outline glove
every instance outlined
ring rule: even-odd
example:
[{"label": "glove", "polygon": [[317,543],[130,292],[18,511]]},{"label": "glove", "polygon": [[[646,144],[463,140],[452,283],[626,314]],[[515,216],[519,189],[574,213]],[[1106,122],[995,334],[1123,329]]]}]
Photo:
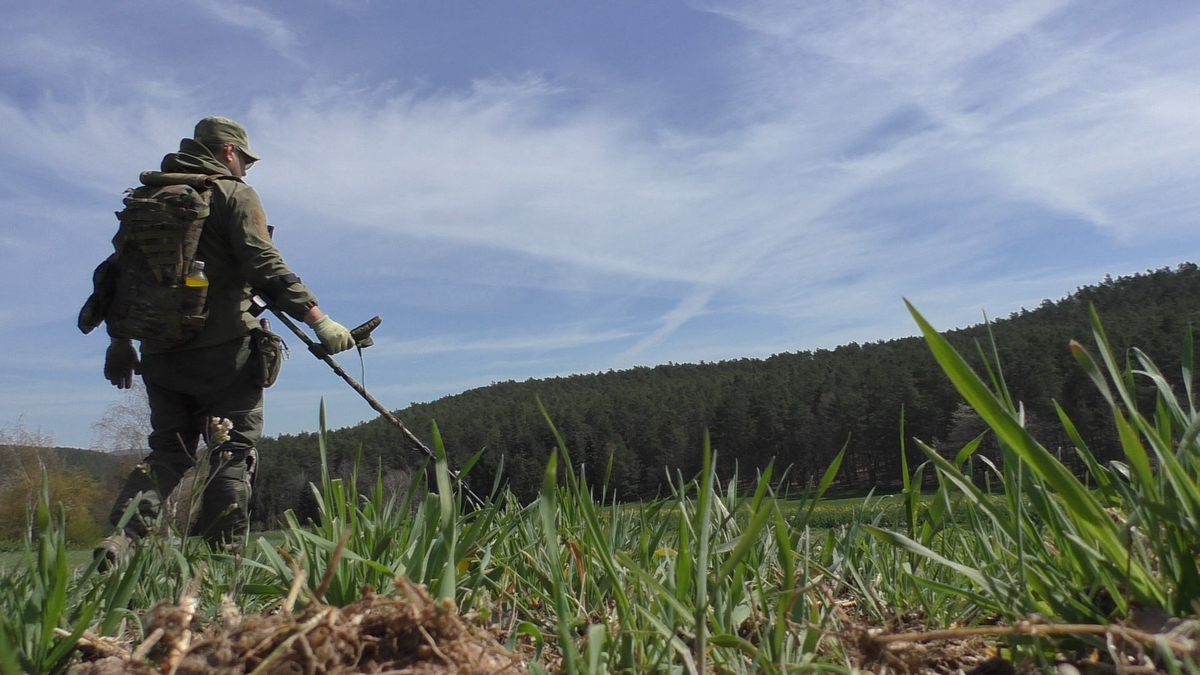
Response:
[{"label": "glove", "polygon": [[355,344],[350,331],[340,324],[330,319],[328,315],[325,315],[310,325],[322,344],[332,355],[353,348]]},{"label": "glove", "polygon": [[137,350],[132,341],[125,339],[118,339],[111,342],[106,352],[105,362],[103,372],[106,379],[120,390],[132,388],[133,374],[140,371],[140,362]]}]

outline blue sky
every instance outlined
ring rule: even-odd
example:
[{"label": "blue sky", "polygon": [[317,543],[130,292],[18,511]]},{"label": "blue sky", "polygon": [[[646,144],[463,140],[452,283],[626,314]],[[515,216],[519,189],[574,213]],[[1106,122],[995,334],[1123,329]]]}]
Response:
[{"label": "blue sky", "polygon": [[[248,176],[263,198],[285,258],[335,319],[349,326],[382,314],[376,346],[365,352],[367,388],[393,409],[491,383],[662,363],[754,357],[914,334],[900,298],[908,297],[939,327],[963,326],[1052,300],[1099,279],[1193,260],[1200,237],[1200,6],[1187,2],[816,2],[383,2],[332,0],[80,3],[44,1],[7,3],[0,13],[0,299],[0,424],[39,430],[64,445],[91,446],[93,424],[120,395],[100,375],[106,340],[73,327],[96,263],[108,253],[121,194],[208,114],[226,115],[245,123],[262,161]],[[312,430],[322,396],[336,427],[371,417],[371,409],[320,363],[296,348],[279,384],[267,394],[267,433]],[[356,356],[340,361],[359,373]]]}]

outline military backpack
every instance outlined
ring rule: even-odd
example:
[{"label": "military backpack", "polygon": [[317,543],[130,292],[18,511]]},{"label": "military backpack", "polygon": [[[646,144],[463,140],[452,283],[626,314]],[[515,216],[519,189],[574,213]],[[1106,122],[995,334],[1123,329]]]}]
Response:
[{"label": "military backpack", "polygon": [[94,289],[79,315],[79,328],[86,334],[104,322],[111,337],[135,339],[155,348],[170,349],[184,345],[203,329],[208,315],[206,304],[207,284],[189,284],[185,282],[193,271],[197,248],[205,221],[210,213],[209,204],[215,180],[238,180],[231,176],[142,172],[140,187],[127,190],[123,210],[116,214],[120,224],[113,241],[115,252],[97,267],[93,276]]}]

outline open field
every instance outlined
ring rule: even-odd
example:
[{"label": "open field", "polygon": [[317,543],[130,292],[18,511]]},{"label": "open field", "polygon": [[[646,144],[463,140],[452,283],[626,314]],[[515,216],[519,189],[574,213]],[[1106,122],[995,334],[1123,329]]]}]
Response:
[{"label": "open field", "polygon": [[[0,551],[0,575],[5,574],[19,566],[30,564],[30,551],[28,553],[16,544],[10,544],[7,550]],[[92,561],[93,547],[68,546],[67,551],[67,563],[69,568],[75,572],[84,568]],[[277,545],[283,543],[284,535],[280,530],[271,532],[255,533],[251,535],[252,546],[258,546],[257,539],[262,538],[269,545]]]},{"label": "open field", "polygon": [[[0,575],[7,574],[23,566],[31,565],[30,555],[21,550],[0,551]],[[90,547],[72,547],[67,550],[67,565],[73,572],[85,566],[91,561],[92,551]]]},{"label": "open field", "polygon": [[[1057,664],[1132,672],[1196,672],[1200,575],[1195,564],[1200,546],[1200,417],[1190,399],[1191,347],[1186,350],[1182,401],[1149,360],[1132,353],[1136,367],[1120,368],[1096,320],[1097,357],[1077,345],[1079,363],[1107,393],[1127,461],[1100,466],[1069,419],[1061,420],[1089,469],[1085,485],[1025,430],[1019,405],[1010,399],[997,369],[981,380],[918,315],[933,353],[962,394],[988,423],[1003,449],[1003,463],[987,465],[994,494],[985,494],[968,479],[980,438],[948,458],[917,442],[904,456],[905,493],[884,499],[820,500],[839,470],[840,454],[804,500],[776,500],[769,468],[742,494],[737,476],[718,480],[708,446],[699,476],[677,478],[670,498],[637,505],[614,504],[605,477],[575,471],[562,438],[547,465],[539,498],[525,505],[499,486],[481,504],[467,505],[446,464],[435,427],[436,481],[389,494],[363,471],[344,481],[323,473],[319,490],[320,523],[302,523],[294,516],[278,537],[253,539],[240,555],[210,551],[196,540],[154,535],[107,573],[79,564],[47,504],[39,506],[38,533],[27,556],[0,579],[0,673],[60,672],[85,653],[82,674],[118,666],[144,672],[355,672],[359,669],[432,672],[703,673],[783,673],[823,671],[966,672],[978,667],[1053,671]],[[1140,414],[1133,380],[1150,383],[1153,414]],[[917,493],[925,473],[935,474],[940,488],[933,496]]]},{"label": "open field", "polygon": [[[807,518],[808,525],[816,535],[824,536],[826,530],[849,525],[859,522],[871,522],[877,518],[887,523],[895,522],[902,514],[904,495],[869,495],[864,497],[825,498],[818,500]],[[0,574],[30,562],[30,555],[19,542],[9,542],[0,549]],[[81,570],[92,561],[93,546],[68,545],[67,552],[68,567],[72,570]],[[275,547],[285,544],[287,540],[285,532],[281,530],[255,532],[250,535],[250,548],[265,546]],[[776,504],[785,518],[809,506],[805,501],[780,499]],[[651,505],[633,504],[622,504],[617,508],[637,511]],[[920,498],[927,503],[935,498],[935,494],[925,494]],[[674,509],[667,507],[661,513],[673,513]],[[265,542],[259,543],[260,537]]]}]

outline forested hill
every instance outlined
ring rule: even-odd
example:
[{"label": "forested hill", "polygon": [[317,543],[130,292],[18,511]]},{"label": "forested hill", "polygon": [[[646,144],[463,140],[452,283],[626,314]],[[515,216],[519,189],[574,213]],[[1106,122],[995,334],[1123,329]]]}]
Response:
[{"label": "forested hill", "polygon": [[[722,474],[730,475],[736,462],[745,476],[774,459],[800,482],[821,471],[849,438],[841,485],[852,490],[899,481],[900,409],[905,411],[907,435],[947,446],[973,437],[981,428],[938,368],[920,337],[716,363],[678,364],[520,382],[502,382],[398,411],[398,416],[421,437],[428,438],[432,419],[437,421],[454,465],[482,448],[488,448],[472,475],[475,485],[490,486],[502,457],[505,480],[524,498],[535,493],[554,438],[536,405],[539,396],[566,440],[573,461],[598,479],[613,454],[613,484],[625,498],[648,497],[665,489],[665,470],[689,476],[697,470],[704,430],[709,429]],[[1067,350],[1070,338],[1092,346],[1087,307],[1096,304],[1115,350],[1138,345],[1170,376],[1177,376],[1186,327],[1200,315],[1200,275],[1195,264],[1187,264],[1081,288],[1066,298],[992,322],[1008,387],[1026,406],[1032,424],[1048,446],[1063,445],[1051,400],[1060,401],[1099,457],[1114,456],[1117,450],[1100,398]],[[316,476],[314,434],[269,439],[262,445],[264,471],[259,486],[261,515],[270,518],[296,503],[304,484]],[[330,433],[331,464],[345,472],[361,444],[368,465],[399,471],[419,460],[390,425],[380,419]],[[987,341],[987,327],[981,325],[948,333],[953,344],[977,365],[976,340]]]}]

